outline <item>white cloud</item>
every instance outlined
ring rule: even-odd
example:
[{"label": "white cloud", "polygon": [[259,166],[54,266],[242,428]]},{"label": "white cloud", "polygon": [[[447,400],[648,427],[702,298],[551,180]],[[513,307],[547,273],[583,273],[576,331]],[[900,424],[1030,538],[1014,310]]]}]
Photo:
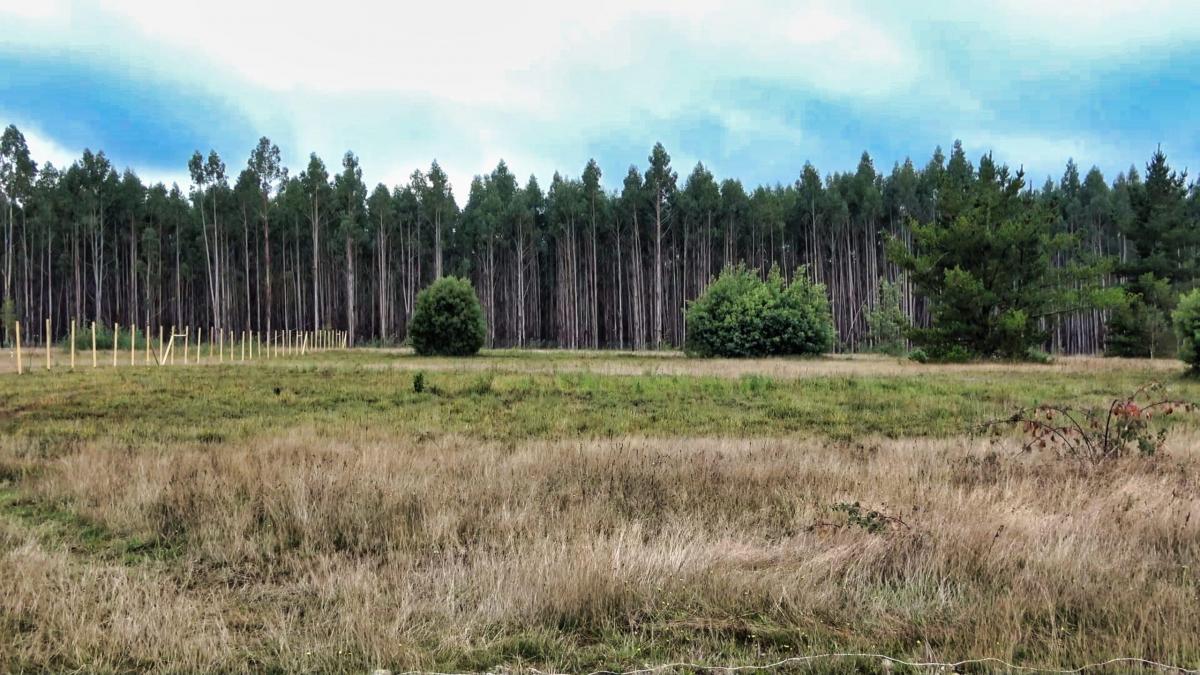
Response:
[{"label": "white cloud", "polygon": [[[1121,147],[1088,135],[1045,135],[1034,133],[1016,133],[998,132],[987,129],[976,129],[963,132],[956,137],[964,139],[965,150],[973,163],[985,152],[992,152],[996,162],[1008,164],[1012,170],[1023,167],[1026,175],[1026,182],[1038,188],[1047,175],[1056,179],[1061,176],[1069,159],[1074,159],[1083,174],[1094,165],[1105,167],[1121,166],[1122,161],[1127,163],[1131,157],[1141,157],[1141,149]],[[1116,176],[1107,176],[1110,180]]]},{"label": "white cloud", "polygon": [[61,0],[0,0],[0,14],[18,18],[44,20],[61,17],[64,13],[66,8]]},{"label": "white cloud", "polygon": [[17,124],[25,138],[32,159],[41,167],[48,162],[60,169],[64,169],[76,161],[82,155],[82,148],[76,150],[68,149],[38,129],[27,124]]},{"label": "white cloud", "polygon": [[990,5],[981,4],[980,26],[1008,34],[1017,41],[1032,40],[1037,48],[1076,53],[1076,57],[1098,54],[1116,58],[1127,58],[1123,50],[1189,41],[1200,37],[1200,14],[1195,3],[1176,0],[1141,0],[1137,2],[1121,0],[1000,0]]},{"label": "white cloud", "polygon": [[[787,107],[797,101],[832,102],[899,125],[954,125],[989,130],[988,94],[1019,87],[1023,76],[1049,65],[1075,74],[1094,59],[1142,58],[1150,46],[1200,39],[1200,16],[1191,3],[1155,0],[1137,3],[1115,0],[999,0],[981,5],[926,0],[925,7],[853,0],[743,0],[614,0],[600,5],[542,0],[507,3],[466,2],[400,3],[343,0],[334,7],[314,2],[292,2],[286,9],[266,0],[210,0],[202,4],[148,0],[0,0],[0,14],[10,13],[19,29],[0,33],[0,44],[31,50],[73,50],[228,98],[264,133],[286,129],[294,148],[283,149],[295,165],[316,149],[334,170],[345,147],[358,151],[369,176],[401,181],[436,155],[463,199],[473,174],[489,171],[502,156],[520,177],[535,171],[545,183],[556,168],[577,175],[590,141],[635,140],[646,147],[677,132],[679,120],[702,118],[721,127],[714,145],[733,155],[795,145],[798,161],[822,138],[800,133],[804,119]],[[1097,154],[1091,142],[971,133],[962,137],[990,144],[1011,157],[1091,157]],[[938,53],[958,38],[987,71],[969,81],[952,67],[955,53]],[[738,90],[762,86],[763,100],[739,100]],[[680,158],[695,156],[693,149],[672,147]],[[221,149],[242,158],[247,148]]]},{"label": "white cloud", "polygon": [[[517,4],[448,2],[384,4],[354,1],[340,3],[336,12],[316,3],[297,4],[282,13],[275,3],[217,0],[193,6],[147,0],[101,0],[100,8],[136,28],[141,39],[167,48],[185,50],[269,90],[338,93],[386,91],[468,105],[520,110],[550,116],[572,110],[587,82],[571,82],[575,75],[619,74],[605,82],[616,86],[600,99],[611,105],[655,105],[662,100],[675,101],[680,93],[703,94],[708,83],[725,78],[771,78],[845,95],[891,91],[912,81],[917,64],[913,53],[865,14],[817,1],[791,7],[765,2],[733,3],[624,0],[597,8],[587,4],[536,0]],[[172,61],[174,67],[204,67],[199,61]]]},{"label": "white cloud", "polygon": [[[40,169],[50,163],[60,170],[64,170],[79,160],[83,153],[84,147],[74,148],[68,147],[57,140],[38,126],[18,119],[14,124],[19,128],[26,141],[31,157]],[[170,168],[131,166],[146,185],[161,182],[169,187],[175,182],[186,192],[190,183],[190,177],[186,170]],[[126,168],[119,157],[110,157],[115,169],[120,172]],[[8,119],[1,112],[0,119]]]}]

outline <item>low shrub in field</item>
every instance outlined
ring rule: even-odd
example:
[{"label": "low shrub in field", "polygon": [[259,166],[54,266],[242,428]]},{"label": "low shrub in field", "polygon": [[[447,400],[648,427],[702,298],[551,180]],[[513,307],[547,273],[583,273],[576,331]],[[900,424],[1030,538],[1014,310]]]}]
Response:
[{"label": "low shrub in field", "polygon": [[926,349],[920,348],[915,349],[909,353],[909,359],[921,363],[965,363],[970,361],[976,356],[964,347],[957,345],[932,345]]},{"label": "low shrub in field", "polygon": [[1167,429],[1153,424],[1154,416],[1167,417],[1177,412],[1193,412],[1198,408],[1190,402],[1171,399],[1162,394],[1163,386],[1156,382],[1142,386],[1127,397],[1115,399],[1105,408],[1078,408],[1056,405],[1040,405],[1032,409],[1020,409],[1009,418],[988,423],[986,427],[993,428],[999,425],[1017,425],[1027,438],[1024,450],[1049,449],[1061,456],[1096,462],[1124,457],[1136,452],[1144,456],[1155,455],[1165,444]]},{"label": "low shrub in field", "polygon": [[814,355],[826,352],[833,348],[835,333],[824,285],[811,283],[803,269],[798,270],[794,279],[789,285],[775,267],[765,281],[744,267],[725,268],[717,280],[698,298],[689,304],[686,317],[687,337],[685,349],[691,355],[710,357],[744,357],[786,355]]},{"label": "low shrub in field", "polygon": [[445,277],[436,281],[418,294],[408,336],[414,349],[420,355],[466,356],[475,354],[483,347],[486,336],[486,323],[483,311],[471,283],[467,280],[454,277]]},{"label": "low shrub in field", "polygon": [[1190,365],[1193,374],[1200,373],[1200,289],[1194,289],[1180,298],[1178,306],[1172,315],[1178,344],[1178,357]]},{"label": "low shrub in field", "polygon": [[[114,343],[114,336],[112,328],[97,321],[95,330],[96,340],[96,349],[101,350],[112,350]],[[75,344],[77,351],[89,351],[92,347],[91,322],[85,322],[85,324],[76,328]],[[128,350],[131,345],[131,332],[129,326],[119,326],[119,333],[116,339],[118,349]],[[139,327],[137,333],[137,343],[140,348],[145,345],[145,329]],[[69,334],[60,340],[60,344],[64,347],[69,347],[71,342]],[[157,335],[154,335],[154,344],[157,348]]]}]

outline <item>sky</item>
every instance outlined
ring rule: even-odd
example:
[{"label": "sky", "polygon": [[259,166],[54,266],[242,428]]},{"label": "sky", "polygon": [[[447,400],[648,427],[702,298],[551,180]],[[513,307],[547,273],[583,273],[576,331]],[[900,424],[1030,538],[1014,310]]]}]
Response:
[{"label": "sky", "polygon": [[937,145],[947,150],[959,138],[973,161],[986,152],[1014,167],[1022,166],[1033,183],[1060,176],[1067,160],[1101,169],[1110,180],[1131,165],[1141,168],[1160,144],[1175,168],[1200,167],[1200,3],[1159,0],[994,0],[988,3],[823,1],[617,0],[595,3],[530,0],[514,3],[341,1],[278,3],[261,0],[0,0],[0,124],[17,124],[39,163],[70,164],[86,148],[105,151],[117,166],[133,168],[144,180],[189,183],[185,164],[194,150],[217,150],[235,177],[261,135],[276,141],[293,173],[316,151],[334,172],[348,149],[360,157],[366,181],[395,185],[436,158],[448,174],[461,204],[473,175],[489,172],[501,158],[521,177],[535,172],[544,188],[554,172],[578,176],[589,158],[597,159],[608,187],[617,188],[631,163],[643,169],[653,143],[663,142],[682,176],[700,160],[720,178],[736,177],[751,185],[793,182],[809,160],[823,173],[852,170],[865,150],[882,172],[906,157],[923,166]]}]

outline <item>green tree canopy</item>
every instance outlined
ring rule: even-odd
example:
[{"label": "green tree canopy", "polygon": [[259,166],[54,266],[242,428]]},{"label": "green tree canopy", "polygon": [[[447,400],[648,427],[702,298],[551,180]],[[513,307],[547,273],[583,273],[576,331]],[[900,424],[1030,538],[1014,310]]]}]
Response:
[{"label": "green tree canopy", "polygon": [[954,195],[952,212],[942,211],[937,219],[923,223],[912,222],[913,249],[896,239],[889,243],[889,253],[894,262],[909,274],[919,293],[931,302],[932,326],[911,331],[913,340],[935,359],[957,352],[987,357],[1021,358],[1046,340],[1044,321],[1059,313],[1094,304],[1102,299],[1089,284],[1081,289],[1079,282],[1094,282],[1100,269],[1074,262],[1061,266],[1053,264],[1055,257],[1066,255],[1073,240],[1069,234],[1052,232],[1052,215],[1026,192],[1022,171],[1010,178],[1007,168],[989,169],[977,180],[973,180],[970,165],[960,158],[957,146],[944,180],[948,193]]}]

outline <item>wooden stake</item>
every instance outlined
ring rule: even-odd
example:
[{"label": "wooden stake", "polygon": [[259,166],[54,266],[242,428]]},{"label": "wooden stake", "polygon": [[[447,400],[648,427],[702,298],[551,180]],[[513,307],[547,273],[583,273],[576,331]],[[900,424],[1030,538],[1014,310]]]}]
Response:
[{"label": "wooden stake", "polygon": [[198,327],[197,338],[196,359],[196,363],[199,364],[200,363],[201,353],[203,342],[202,338],[203,336],[203,331],[202,327]]},{"label": "wooden stake", "polygon": [[241,361],[246,361],[246,331],[243,330],[241,336]]},{"label": "wooden stake", "polygon": [[224,362],[224,345],[225,331],[222,329],[219,336],[219,362],[222,363]]},{"label": "wooden stake", "polygon": [[150,323],[146,322],[144,334],[145,336],[144,361],[144,365],[150,365],[151,355],[151,342],[150,338],[151,332]]},{"label": "wooden stake", "polygon": [[15,329],[15,341],[17,369],[18,375],[23,373],[21,342],[21,325],[19,321],[14,323]]},{"label": "wooden stake", "polygon": [[[170,337],[170,344],[173,345],[175,334],[175,326],[171,324]],[[174,356],[173,351],[168,348],[168,352],[170,355],[170,361],[171,365],[174,365]]]},{"label": "wooden stake", "polygon": [[165,362],[165,351],[164,328],[160,323],[159,335],[158,358],[157,356],[158,365],[162,366]]},{"label": "wooden stake", "polygon": [[117,350],[119,339],[119,323],[114,322],[113,331],[113,342],[112,353],[113,367],[117,367]]},{"label": "wooden stake", "polygon": [[184,337],[184,345],[183,362],[185,366],[188,362],[189,342],[189,337],[190,327],[185,326]]},{"label": "wooden stake", "polygon": [[48,317],[45,321],[45,363],[47,371],[51,369],[51,321]]},{"label": "wooden stake", "polygon": [[70,366],[72,370],[74,370],[76,361],[75,355],[76,351],[75,339],[76,335],[76,320],[72,319],[70,326]]},{"label": "wooden stake", "polygon": [[97,358],[96,325],[94,321],[91,324],[92,359],[94,368],[98,367]]},{"label": "wooden stake", "polygon": [[[136,350],[136,325],[131,325],[131,337],[130,360],[130,365],[135,366]],[[148,341],[148,332],[145,337]]]}]

